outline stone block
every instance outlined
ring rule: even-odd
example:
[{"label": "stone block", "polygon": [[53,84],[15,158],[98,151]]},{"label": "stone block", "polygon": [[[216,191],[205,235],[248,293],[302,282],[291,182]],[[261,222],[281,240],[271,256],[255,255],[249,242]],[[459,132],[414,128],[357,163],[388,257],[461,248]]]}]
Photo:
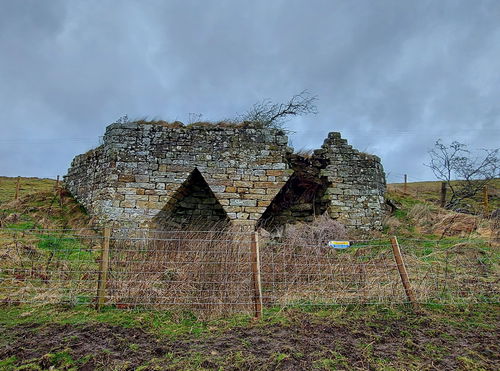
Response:
[{"label": "stone block", "polygon": [[135,179],[135,175],[119,175],[118,177],[118,181],[124,183],[128,183],[137,181]]},{"label": "stone block", "polygon": [[[295,163],[283,131],[270,128],[260,128],[251,124],[246,127],[220,127],[216,126],[167,128],[157,125],[141,125],[130,123],[112,125],[107,128],[103,145],[74,159],[65,179],[68,188],[84,205],[91,213],[99,218],[129,225],[147,225],[175,192],[177,202],[182,202],[192,209],[183,210],[182,220],[188,220],[191,212],[211,220],[218,217],[214,201],[202,192],[193,190],[190,186],[179,189],[196,167],[209,184],[220,204],[238,211],[226,211],[231,219],[254,225],[294,171],[309,177],[322,178],[329,182],[327,191],[322,199],[335,214],[336,218],[342,217],[348,225],[363,229],[374,227],[379,229],[383,213],[385,182],[383,170],[378,157],[362,154],[355,150],[337,134],[330,134],[320,149],[316,150],[309,162]],[[274,219],[305,221],[311,220],[311,203],[307,207],[301,204],[289,209],[282,210]]]},{"label": "stone block", "polygon": [[268,189],[273,188],[271,189],[283,188],[281,187],[285,184],[282,182],[255,182],[254,186],[257,188],[261,188]]},{"label": "stone block", "polygon": [[242,211],[242,206],[227,206],[223,209],[227,212],[238,212]]},{"label": "stone block", "polygon": [[258,206],[261,207],[265,207],[267,208],[271,203],[271,201],[267,200],[259,200],[257,203]]},{"label": "stone block", "polygon": [[256,200],[248,199],[250,200],[238,199],[230,199],[230,205],[233,206],[256,206],[257,202]]},{"label": "stone block", "polygon": [[136,205],[136,201],[134,200],[125,200],[120,202],[119,206],[123,208],[134,208]]},{"label": "stone block", "polygon": [[235,181],[234,184],[235,187],[241,187],[252,188],[253,186],[253,182],[247,181]]},{"label": "stone block", "polygon": [[253,213],[259,213],[261,214],[265,212],[266,208],[267,207],[252,207],[246,206],[248,207],[244,207],[244,211],[246,212]]},{"label": "stone block", "polygon": [[250,190],[249,188],[249,193],[254,194],[259,194],[261,195],[266,194],[266,190],[261,188],[251,188]]},{"label": "stone block", "polygon": [[282,170],[266,170],[266,175],[269,176],[280,176],[284,175],[284,171]]}]

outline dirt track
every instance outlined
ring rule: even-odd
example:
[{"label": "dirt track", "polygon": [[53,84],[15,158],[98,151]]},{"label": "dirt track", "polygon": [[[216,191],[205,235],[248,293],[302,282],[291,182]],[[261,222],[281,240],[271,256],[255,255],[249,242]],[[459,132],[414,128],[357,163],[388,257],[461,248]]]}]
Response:
[{"label": "dirt track", "polygon": [[[149,334],[140,329],[132,329],[101,324],[71,325],[26,325],[9,328],[0,327],[0,337],[4,337],[6,345],[0,348],[0,360],[16,356],[16,366],[31,364],[33,368],[49,369],[50,365],[62,370],[74,367],[82,370],[105,369],[134,369],[142,365],[147,369],[185,370],[190,369],[259,370],[338,369],[374,369],[392,367],[396,369],[496,369],[500,361],[500,334],[498,313],[491,314],[498,325],[492,329],[471,328],[466,331],[457,323],[448,324],[423,317],[351,321],[341,324],[302,313],[294,313],[290,324],[254,325],[236,328],[225,332],[200,336],[186,336],[180,339],[172,340]],[[69,355],[70,362],[53,355],[62,352]]]}]

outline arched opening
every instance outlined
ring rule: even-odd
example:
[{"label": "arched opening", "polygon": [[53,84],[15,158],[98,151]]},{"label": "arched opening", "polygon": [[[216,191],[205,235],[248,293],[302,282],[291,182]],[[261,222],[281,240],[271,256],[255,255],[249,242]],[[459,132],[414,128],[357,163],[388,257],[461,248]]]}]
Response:
[{"label": "arched opening", "polygon": [[189,176],[173,195],[170,200],[161,211],[154,219],[155,226],[160,229],[202,230],[223,228],[229,223],[229,219],[226,213],[200,172],[196,167]]}]

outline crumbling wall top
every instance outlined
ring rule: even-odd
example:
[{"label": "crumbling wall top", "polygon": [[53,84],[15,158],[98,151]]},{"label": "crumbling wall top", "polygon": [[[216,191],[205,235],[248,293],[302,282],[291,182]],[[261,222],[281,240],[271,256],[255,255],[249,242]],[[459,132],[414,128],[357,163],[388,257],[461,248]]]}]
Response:
[{"label": "crumbling wall top", "polygon": [[[330,133],[320,148],[306,161],[299,161],[293,155],[284,130],[264,127],[254,123],[209,125],[204,123],[187,126],[176,124],[161,125],[145,123],[116,123],[107,126],[101,147],[75,158],[65,180],[68,188],[91,213],[101,219],[138,226],[153,225],[157,220],[175,216],[176,220],[189,220],[193,217],[222,218],[235,222],[253,225],[265,215],[272,218],[274,211],[279,212],[284,222],[306,220],[326,210],[332,217],[343,221],[346,225],[358,228],[379,228],[381,224],[385,186],[385,178],[379,157],[355,151],[337,132]],[[316,191],[306,197],[298,193]],[[275,205],[283,200],[287,204]],[[303,205],[305,199],[311,205]],[[211,194],[207,199],[203,194]],[[276,197],[283,188],[281,195]]]}]

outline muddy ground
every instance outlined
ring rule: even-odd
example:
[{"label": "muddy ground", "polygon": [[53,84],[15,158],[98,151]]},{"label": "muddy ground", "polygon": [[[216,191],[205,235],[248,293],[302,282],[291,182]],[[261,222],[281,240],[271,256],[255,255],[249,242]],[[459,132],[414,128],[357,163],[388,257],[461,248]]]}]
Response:
[{"label": "muddy ground", "polygon": [[89,323],[80,325],[42,324],[25,324],[12,327],[0,327],[0,357],[2,369],[72,369],[87,370],[102,369],[185,370],[189,369],[232,370],[377,369],[408,369],[431,370],[476,369],[497,370],[500,364],[500,317],[496,307],[489,319],[492,327],[466,325],[460,321],[438,321],[428,316],[409,316],[397,318],[373,318],[342,321],[324,318],[301,312],[292,312],[285,323],[256,323],[219,332],[200,335],[187,335],[174,339],[149,333],[139,328],[126,328],[104,324]]}]

